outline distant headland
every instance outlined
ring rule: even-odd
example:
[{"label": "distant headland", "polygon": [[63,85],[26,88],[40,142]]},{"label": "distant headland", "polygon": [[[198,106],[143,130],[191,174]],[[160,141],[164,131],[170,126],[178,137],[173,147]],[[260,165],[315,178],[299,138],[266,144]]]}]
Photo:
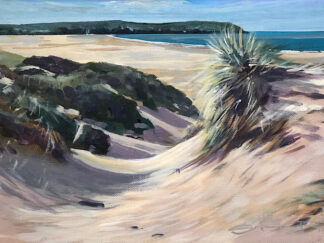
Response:
[{"label": "distant headland", "polygon": [[22,24],[18,25],[8,24],[0,24],[0,35],[54,35],[77,34],[160,34],[195,33],[199,34],[204,33],[218,33],[226,28],[230,27],[237,32],[244,29],[238,26],[228,22],[202,21],[171,22],[167,23],[143,23],[131,22],[116,20],[112,20],[110,21],[77,22],[37,23],[39,24]]}]

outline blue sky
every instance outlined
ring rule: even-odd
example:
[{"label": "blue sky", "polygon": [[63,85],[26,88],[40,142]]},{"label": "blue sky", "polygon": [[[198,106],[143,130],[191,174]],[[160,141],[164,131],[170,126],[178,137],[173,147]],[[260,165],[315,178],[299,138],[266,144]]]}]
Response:
[{"label": "blue sky", "polygon": [[119,20],[124,20],[142,22],[165,22],[174,21],[197,20],[223,21],[232,22],[241,26],[246,30],[252,31],[257,30],[304,30],[308,31],[313,30],[324,30],[324,0],[0,0],[0,23],[28,23],[47,22],[70,21]]}]

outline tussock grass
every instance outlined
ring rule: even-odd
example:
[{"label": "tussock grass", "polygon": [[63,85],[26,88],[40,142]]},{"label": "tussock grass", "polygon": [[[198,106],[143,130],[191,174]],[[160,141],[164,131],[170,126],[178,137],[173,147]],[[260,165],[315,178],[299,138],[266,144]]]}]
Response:
[{"label": "tussock grass", "polygon": [[209,45],[215,53],[214,63],[206,71],[204,85],[200,92],[197,104],[200,109],[200,115],[204,122],[203,128],[205,133],[205,151],[216,150],[227,145],[231,142],[238,139],[253,128],[259,124],[262,118],[262,106],[266,98],[269,87],[265,78],[265,74],[275,67],[279,60],[279,51],[268,44],[256,40],[254,35],[245,35],[241,32],[237,33],[231,29],[226,29],[221,37],[214,35],[210,40]]}]

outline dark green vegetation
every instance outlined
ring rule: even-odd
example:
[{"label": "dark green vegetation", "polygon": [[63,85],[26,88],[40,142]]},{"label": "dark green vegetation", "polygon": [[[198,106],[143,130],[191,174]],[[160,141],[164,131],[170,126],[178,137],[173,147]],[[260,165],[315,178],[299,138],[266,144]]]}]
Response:
[{"label": "dark green vegetation", "polygon": [[138,23],[115,20],[113,21],[78,22],[47,23],[32,24],[12,25],[0,25],[0,35],[21,35],[25,34],[30,35],[35,35],[39,34],[52,35],[77,34],[140,34],[187,33],[207,33],[220,32],[227,27],[231,27],[237,32],[243,29],[233,24],[224,22],[204,21],[172,22],[174,23]]},{"label": "dark green vegetation", "polygon": [[[235,31],[229,29],[225,31],[223,39],[214,37],[210,42],[211,47],[215,50],[217,62],[208,68],[206,75],[205,87],[202,89],[201,100],[201,116],[204,121],[203,125],[205,132],[205,147],[207,150],[223,148],[226,151],[226,146],[230,146],[232,142],[240,143],[238,141],[252,132],[256,138],[256,131],[260,131],[265,136],[271,136],[271,132],[278,132],[285,123],[285,121],[274,121],[270,124],[264,121],[264,117],[262,112],[262,108],[266,101],[269,89],[268,78],[267,74],[271,71],[276,69],[279,60],[278,55],[278,51],[265,43],[256,41],[252,35],[246,36],[241,33],[235,33]],[[264,122],[263,128],[257,127]],[[252,131],[252,129],[259,129]]]},{"label": "dark green vegetation", "polygon": [[[1,67],[0,102],[1,112],[5,112],[0,119],[0,132],[23,143],[40,145],[42,149],[49,149],[47,141],[51,141],[51,148],[58,148],[60,143],[72,147],[86,149],[93,152],[106,154],[109,143],[109,136],[105,135],[100,129],[87,125],[82,125],[85,123],[95,125],[105,130],[120,134],[128,133],[141,134],[145,130],[154,128],[153,124],[139,113],[138,106],[142,104],[151,109],[162,107],[186,116],[193,116],[198,115],[197,109],[193,106],[191,100],[178,90],[161,82],[153,75],[148,75],[129,67],[103,63],[92,63],[82,64],[54,56],[23,58],[21,63],[10,69],[5,64],[11,64],[19,59],[16,55],[5,53],[0,60]],[[29,134],[38,131],[40,135],[31,142],[26,134],[27,129]]]}]

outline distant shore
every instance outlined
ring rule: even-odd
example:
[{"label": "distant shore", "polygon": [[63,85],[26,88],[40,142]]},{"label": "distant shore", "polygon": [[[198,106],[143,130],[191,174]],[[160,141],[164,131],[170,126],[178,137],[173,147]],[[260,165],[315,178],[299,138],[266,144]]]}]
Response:
[{"label": "distant shore", "polygon": [[237,32],[242,31],[246,32],[240,27],[234,24],[227,22],[205,21],[194,21],[154,23],[149,23],[133,22],[118,20],[110,20],[106,21],[97,21],[75,22],[63,22],[45,23],[23,24],[14,25],[12,24],[0,24],[0,35],[72,35],[95,34],[168,34],[191,33],[195,34],[200,33],[209,33],[220,32],[224,29],[229,27]]},{"label": "distant shore", "polygon": [[[170,84],[181,90],[194,99],[201,86],[199,76],[204,69],[208,67],[213,58],[213,51],[207,47],[189,45],[160,43],[125,39],[104,35],[56,35],[52,36],[46,35],[40,36],[0,36],[0,45],[1,50],[18,54],[27,57],[35,55],[42,56],[54,55],[73,60],[81,63],[92,62],[107,62],[122,65],[127,65],[138,69],[144,72],[153,74],[166,83]],[[299,64],[324,64],[324,52],[303,52],[285,51],[281,53],[283,58]]]}]

